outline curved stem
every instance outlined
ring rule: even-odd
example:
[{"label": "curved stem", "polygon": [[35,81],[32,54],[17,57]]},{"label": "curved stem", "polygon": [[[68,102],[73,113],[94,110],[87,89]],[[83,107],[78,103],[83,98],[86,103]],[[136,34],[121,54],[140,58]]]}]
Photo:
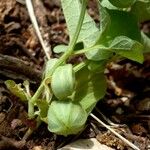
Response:
[{"label": "curved stem", "polygon": [[[71,41],[69,45],[69,47],[67,51],[60,57],[58,61],[51,70],[50,75],[49,73],[49,77],[51,77],[56,68],[62,64],[72,53],[74,49],[76,43],[82,26],[85,14],[87,4],[87,0],[83,0],[81,11],[79,18],[79,19],[76,29],[75,33],[72,40]],[[35,108],[32,108],[34,103],[35,103],[38,98],[42,92],[43,90],[46,79],[44,79],[35,93],[31,99],[29,103],[29,106],[30,110],[33,110]],[[34,115],[32,111],[31,111],[29,112],[29,116],[33,117]]]},{"label": "curved stem", "polygon": [[84,19],[86,8],[87,4],[87,0],[82,0],[82,4],[81,13],[80,14],[78,23],[76,29],[75,33],[71,42],[70,42],[68,51],[71,51],[72,52],[77,41],[78,37],[80,33],[80,29],[81,30]]},{"label": "curved stem", "polygon": [[81,62],[81,63],[77,65],[73,68],[74,72],[78,72],[80,70],[84,67],[86,66],[86,61],[85,61]]}]

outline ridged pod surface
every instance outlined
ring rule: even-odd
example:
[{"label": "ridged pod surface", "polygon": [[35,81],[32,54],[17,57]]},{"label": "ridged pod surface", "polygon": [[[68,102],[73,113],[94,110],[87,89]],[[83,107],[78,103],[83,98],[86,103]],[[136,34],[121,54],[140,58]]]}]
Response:
[{"label": "ridged pod surface", "polygon": [[53,101],[49,107],[48,114],[48,129],[52,132],[56,133],[57,134],[66,136],[72,134],[76,134],[83,129],[85,123],[87,118],[87,114],[85,110],[82,108],[80,104],[69,100],[65,100],[63,101]]},{"label": "ridged pod surface", "polygon": [[60,100],[65,99],[73,93],[75,85],[75,75],[73,70],[73,66],[71,64],[67,64],[63,66],[59,66],[54,72],[52,76],[51,85],[52,90],[55,96]]}]

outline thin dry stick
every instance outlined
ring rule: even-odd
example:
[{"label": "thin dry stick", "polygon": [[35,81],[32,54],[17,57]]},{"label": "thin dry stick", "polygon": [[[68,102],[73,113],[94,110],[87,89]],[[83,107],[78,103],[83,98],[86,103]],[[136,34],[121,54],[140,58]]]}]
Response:
[{"label": "thin dry stick", "polygon": [[109,125],[114,127],[115,128],[122,127],[126,125],[124,123],[123,125],[114,123],[108,118],[96,107],[97,108],[95,108],[98,113],[102,116],[105,121],[107,121],[107,122]]},{"label": "thin dry stick", "polygon": [[34,10],[32,2],[32,0],[26,0],[26,6],[28,10],[29,15],[32,22],[34,28],[38,37],[44,51],[47,58],[50,59],[50,54],[49,56],[50,52],[50,48],[47,46],[46,45],[44,42],[44,41],[39,28],[36,17],[35,16]]},{"label": "thin dry stick", "polygon": [[91,112],[90,116],[95,119],[95,120],[101,124],[106,128],[109,130],[119,138],[128,145],[135,150],[141,150],[139,148],[129,141],[119,134],[114,130],[103,122],[93,114]]}]

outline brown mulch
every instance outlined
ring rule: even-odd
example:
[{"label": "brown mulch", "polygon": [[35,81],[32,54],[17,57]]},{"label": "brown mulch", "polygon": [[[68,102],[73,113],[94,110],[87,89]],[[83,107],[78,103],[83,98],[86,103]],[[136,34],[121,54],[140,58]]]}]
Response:
[{"label": "brown mulch", "polygon": [[[81,135],[65,137],[54,135],[47,130],[47,126],[43,123],[32,135],[27,141],[21,141],[21,140],[28,128],[28,126],[32,124],[27,117],[27,105],[21,102],[7,90],[3,82],[8,79],[13,79],[18,83],[26,80],[30,80],[32,92],[36,90],[42,78],[42,69],[45,61],[45,57],[43,51],[35,33],[26,9],[24,5],[19,3],[14,0],[7,0],[3,1],[1,0],[0,3],[0,150],[11,150],[15,149],[19,150],[33,150],[39,148],[43,150],[55,150],[55,149],[79,138],[84,138],[95,137],[102,143],[119,150],[123,150],[130,149],[121,140],[117,138],[94,120],[89,117],[86,128]],[[97,107],[101,112],[100,114],[96,109],[93,113],[105,122],[110,125],[119,133],[139,147],[142,150],[146,150],[150,144],[150,55],[145,55],[145,60],[144,64],[138,64],[128,60],[119,61],[108,64],[106,72],[108,87],[107,93],[104,100],[100,101]],[[68,44],[68,37],[64,17],[58,0],[44,0],[42,5],[39,5],[38,0],[34,0],[34,6],[36,9],[36,14],[42,33],[52,49],[56,45],[64,43],[64,44]],[[98,22],[98,18],[93,1],[91,0],[89,4],[89,14]],[[145,22],[140,26],[145,33],[150,34],[150,22]],[[117,127],[112,125],[108,118],[114,123],[118,125]],[[106,120],[101,113],[103,113],[107,118]],[[58,55],[52,53],[53,57]]]}]

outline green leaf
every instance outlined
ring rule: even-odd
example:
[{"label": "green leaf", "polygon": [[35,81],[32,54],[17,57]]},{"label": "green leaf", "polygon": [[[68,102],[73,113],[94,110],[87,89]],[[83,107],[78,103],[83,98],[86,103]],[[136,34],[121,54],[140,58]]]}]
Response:
[{"label": "green leaf", "polygon": [[75,91],[73,95],[73,100],[75,101],[79,101],[82,106],[87,112],[88,113],[90,113],[98,101],[103,98],[106,92],[106,81],[105,77],[103,73],[93,73],[89,71],[85,66],[84,68],[76,73],[76,77],[77,85]]},{"label": "green leaf", "polygon": [[17,84],[12,80],[8,80],[4,82],[6,83],[5,84],[12,94],[13,94],[18,97],[23,101],[27,101],[26,93],[25,93],[24,89],[21,88],[21,84]]},{"label": "green leaf", "polygon": [[88,64],[88,69],[92,72],[100,73],[104,73],[105,67],[106,69],[107,60],[103,60],[99,61],[89,61]]},{"label": "green leaf", "polygon": [[[103,8],[98,0],[99,11],[100,15],[100,28],[99,26],[100,30],[99,35],[97,39],[96,44],[100,44],[105,42],[106,34],[110,26],[111,21],[110,18],[110,17],[107,11],[104,7]],[[98,49],[94,49],[88,52],[85,53],[87,54],[85,54],[88,59],[91,60],[98,61],[107,59],[111,57],[112,55],[112,53],[108,51],[107,52],[102,44],[102,47]]]},{"label": "green leaf", "polygon": [[144,1],[137,1],[131,8],[131,13],[133,13],[137,18],[139,22],[143,22],[149,20],[150,20],[150,0],[146,0]]},{"label": "green leaf", "polygon": [[103,42],[104,37],[106,36],[106,32],[110,26],[111,22],[111,20],[109,14],[106,9],[107,8],[104,8],[101,4],[99,0],[98,1],[98,5],[100,17],[100,25],[99,29],[100,27],[100,32],[99,36],[97,40],[97,43],[99,43]]},{"label": "green leaf", "polygon": [[[79,0],[61,0],[63,10],[67,25],[69,32],[70,39],[72,39],[72,38],[75,33],[75,32],[77,25],[79,17],[81,10],[81,1]],[[81,31],[78,38],[78,42],[83,42],[86,47],[94,44],[96,39],[98,35],[98,28],[97,28],[95,23],[93,19],[89,16],[87,12],[86,12],[83,23],[81,30]]]},{"label": "green leaf", "polygon": [[34,112],[37,114],[42,118],[48,117],[47,116],[49,105],[47,101],[39,99],[39,100],[36,101],[36,104],[39,110],[38,112]]},{"label": "green leaf", "polygon": [[77,103],[70,101],[71,100],[67,101],[66,100],[64,101],[53,101],[49,107],[48,114],[48,128],[50,131],[55,133],[61,135],[67,136],[71,134],[76,134],[82,130],[87,119],[87,114],[83,108]]},{"label": "green leaf", "polygon": [[46,62],[46,64],[44,74],[46,78],[48,77],[49,79],[51,72],[51,70],[57,62],[59,60],[57,58],[53,58],[49,60]]},{"label": "green leaf", "polygon": [[75,87],[75,76],[72,65],[71,64],[67,64],[63,66],[59,66],[54,72],[52,76],[51,85],[52,90],[54,94],[57,98],[61,100],[62,99],[64,99],[71,95]]},{"label": "green leaf", "polygon": [[111,40],[112,40],[118,36],[128,36],[126,37],[133,39],[131,40],[135,40],[141,42],[141,35],[140,30],[138,26],[138,23],[135,16],[128,12],[121,11],[115,10],[108,10],[109,14],[111,18],[111,24],[107,33],[107,37],[106,40],[107,42]]},{"label": "green leaf", "polygon": [[109,0],[111,4],[117,7],[122,8],[126,8],[132,6],[133,4],[136,0]]},{"label": "green leaf", "polygon": [[142,63],[144,61],[143,52],[143,45],[138,42],[131,39],[127,37],[123,36],[119,36],[115,38],[110,45],[110,47],[109,47],[111,50],[117,54],[121,55],[122,56],[137,62]]},{"label": "green leaf", "polygon": [[105,60],[109,59],[112,55],[112,52],[108,51],[106,47],[102,45],[100,47],[95,49],[91,50],[88,52],[86,54],[87,59],[97,61]]},{"label": "green leaf", "polygon": [[53,51],[58,54],[59,53],[65,52],[68,48],[68,46],[66,45],[58,45],[54,47]]}]

